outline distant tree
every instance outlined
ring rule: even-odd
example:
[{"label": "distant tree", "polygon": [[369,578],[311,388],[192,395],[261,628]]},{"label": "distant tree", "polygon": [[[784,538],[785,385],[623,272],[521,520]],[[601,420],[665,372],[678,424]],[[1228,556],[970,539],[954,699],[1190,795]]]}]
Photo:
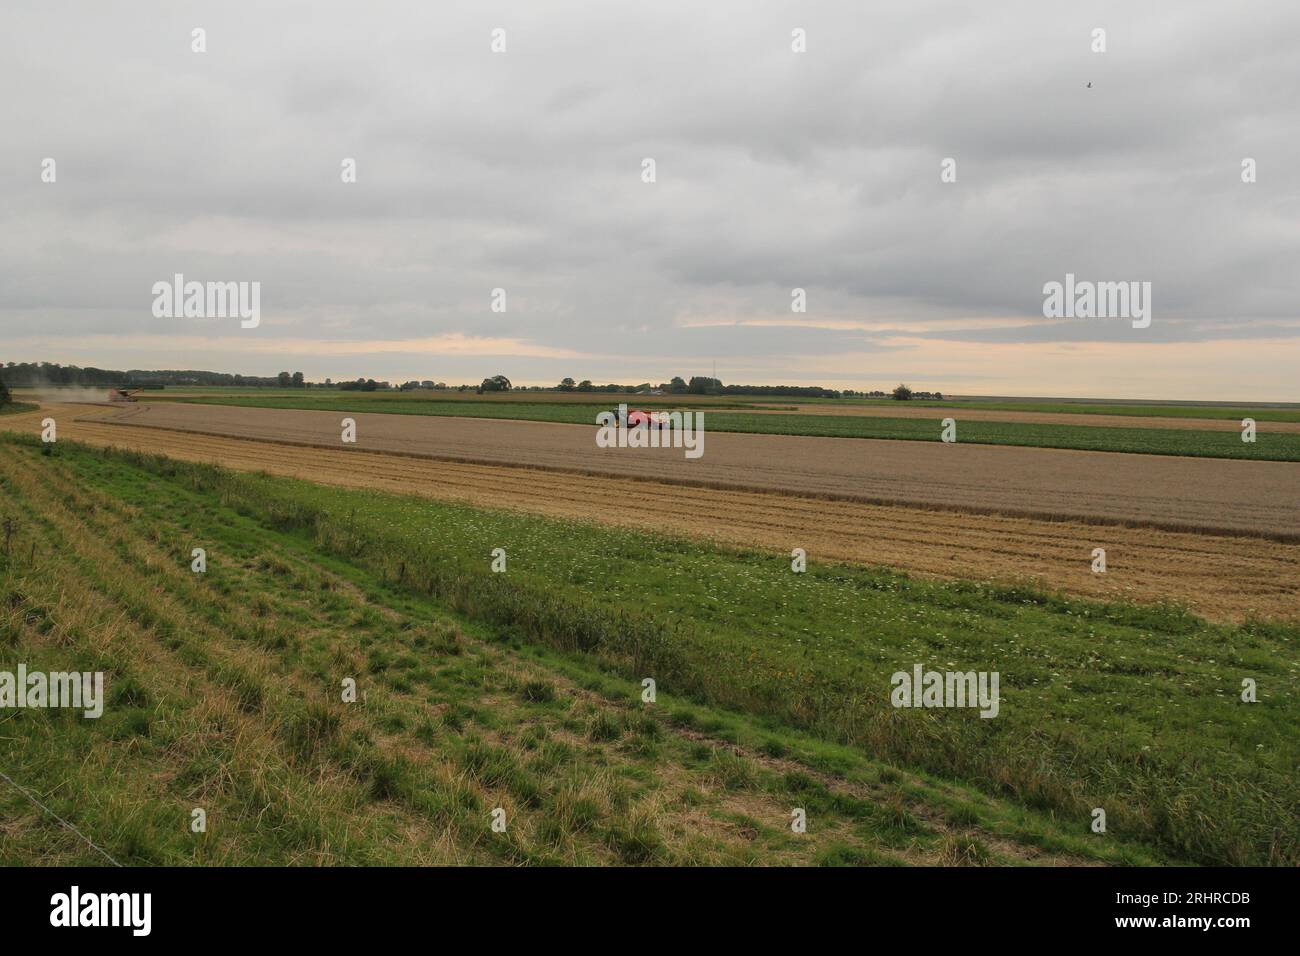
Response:
[{"label": "distant tree", "polygon": [[0,381],[0,407],[12,401],[11,395],[8,389],[2,381]]},{"label": "distant tree", "polygon": [[892,396],[894,400],[904,401],[913,399],[913,392],[906,384],[901,384],[893,390]]},{"label": "distant tree", "polygon": [[279,386],[287,388],[291,385],[292,381],[290,373],[286,371],[278,373],[277,379]]},{"label": "distant tree", "polygon": [[573,391],[575,388],[575,381],[570,377],[565,377],[558,386],[561,391]]},{"label": "distant tree", "polygon": [[590,392],[594,390],[593,383],[589,380],[584,380],[578,384],[577,389],[580,392]]},{"label": "distant tree", "polygon": [[697,376],[693,376],[688,383],[688,392],[691,394],[713,394],[722,389],[722,384],[720,380],[711,377]]},{"label": "distant tree", "polygon": [[674,394],[685,394],[688,390],[687,382],[681,376],[674,376],[669,384],[668,390]]},{"label": "distant tree", "polygon": [[293,373],[291,381],[293,387],[300,388],[305,386],[304,374],[300,371],[298,371]]},{"label": "distant tree", "polygon": [[485,378],[479,387],[478,391],[480,394],[484,392],[511,391],[512,386],[510,380],[503,375],[497,375],[490,378]]},{"label": "distant tree", "polygon": [[372,379],[365,379],[359,378],[353,382],[343,382],[339,384],[340,390],[349,391],[374,391],[379,387],[379,383]]}]

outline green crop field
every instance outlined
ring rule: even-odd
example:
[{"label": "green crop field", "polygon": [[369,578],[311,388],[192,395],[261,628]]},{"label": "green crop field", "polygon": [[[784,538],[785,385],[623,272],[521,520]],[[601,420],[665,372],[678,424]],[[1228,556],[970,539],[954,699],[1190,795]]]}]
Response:
[{"label": "green crop field", "polygon": [[[333,488],[61,443],[47,455],[34,439],[0,441],[1,516],[9,528],[0,565],[0,643],[4,660],[106,671],[109,703],[98,722],[60,711],[0,711],[0,732],[9,742],[6,773],[125,862],[247,862],[1016,863],[1042,853],[1073,861],[1300,864],[1297,625],[1258,621],[1239,626],[1210,625],[1176,608],[1084,603],[1028,589],[916,581],[891,571],[818,564],[796,576],[787,556],[725,549],[662,535]],[[968,710],[893,709],[889,675],[914,666],[1001,673],[1001,710],[990,720]],[[96,862],[92,851],[3,785],[0,807],[26,824],[0,836],[0,863]],[[808,809],[808,834],[789,832],[790,807]],[[189,832],[192,808],[207,808],[209,832]],[[352,676],[363,699],[342,704],[339,684]],[[1244,677],[1258,681],[1259,703],[1239,700]],[[207,549],[208,572],[191,572],[191,548]],[[1094,807],[1107,811],[1107,833],[1089,831]],[[487,825],[498,806],[512,823],[504,834]],[[657,703],[641,703],[642,679],[656,681]],[[505,549],[506,570],[492,571],[493,549]]]},{"label": "green crop field", "polygon": [[[957,411],[957,440],[968,443],[1254,460],[1300,461],[1300,434],[1260,431],[1254,443],[1243,442],[1237,431],[1207,431],[1190,429],[1011,423],[961,420]],[[605,406],[582,403],[418,399],[380,393],[300,392],[296,395],[262,393],[168,399],[231,406],[492,418],[595,425],[595,413]],[[676,407],[704,411],[706,429],[717,432],[930,441],[940,441],[943,412],[937,409],[934,420],[840,415],[792,414],[755,414],[686,403]],[[609,407],[617,407],[617,396]]]},{"label": "green crop field", "polygon": [[146,390],[142,395],[149,400],[195,400],[209,397],[224,398],[325,399],[341,397],[354,400],[420,404],[425,402],[599,405],[627,402],[631,405],[714,408],[794,410],[795,406],[860,407],[914,407],[1057,413],[1087,415],[1216,419],[1238,421],[1249,416],[1257,421],[1300,422],[1300,405],[1267,405],[1159,402],[1149,403],[1120,401],[1011,399],[914,399],[902,404],[894,399],[841,397],[835,398],[730,394],[705,397],[679,394],[645,395],[626,393],[525,391],[480,395],[471,390],[466,392],[425,390],[368,392],[344,391],[335,387],[293,388],[236,386],[172,386],[162,390]]},{"label": "green crop field", "polygon": [[[1300,408],[1268,405],[1263,406],[1165,403],[1147,404],[1121,402],[1051,401],[1020,400],[1008,401],[975,399],[937,400],[914,400],[907,401],[908,406],[921,407],[1035,412],[1090,415],[1234,420],[1250,417],[1257,421],[1300,422]],[[809,399],[800,401],[804,403],[847,405],[898,406],[898,402],[888,399]]]}]

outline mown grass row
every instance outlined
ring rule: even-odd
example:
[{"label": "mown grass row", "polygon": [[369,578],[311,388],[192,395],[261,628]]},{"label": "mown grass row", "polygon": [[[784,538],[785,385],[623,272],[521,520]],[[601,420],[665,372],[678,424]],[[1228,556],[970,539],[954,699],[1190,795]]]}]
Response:
[{"label": "mown grass row", "polygon": [[[400,833],[417,831],[415,822],[369,807],[362,784],[314,759],[300,764],[290,743],[304,739],[302,727],[333,728],[339,746],[355,725],[321,695],[313,704],[295,695],[252,635],[268,633],[267,627],[236,625],[230,602],[189,577],[146,535],[161,528],[131,526],[140,514],[114,514],[112,501],[85,492],[47,466],[40,477],[45,489],[8,472],[6,486],[37,556],[5,560],[5,659],[24,659],[30,667],[97,669],[111,676],[105,717],[93,722],[63,710],[19,710],[4,715],[8,772],[123,863],[396,862],[415,859],[438,862],[433,831],[424,832],[429,848],[423,855],[385,852]],[[5,848],[7,861],[96,863],[99,858],[12,792],[4,793],[7,806],[26,819],[18,846]],[[191,832],[191,814],[195,807],[206,809],[211,827],[206,835]]]},{"label": "mown grass row", "polygon": [[[1186,429],[1016,423],[962,420],[960,411],[937,408],[933,419],[803,414],[755,414],[700,406],[707,431],[941,442],[942,420],[950,416],[957,421],[956,440],[967,443],[1248,460],[1300,461],[1300,434],[1258,431],[1254,442],[1244,442],[1239,432]],[[589,404],[420,400],[391,397],[359,397],[346,393],[323,392],[297,396],[260,395],[204,396],[184,400],[196,403],[233,406],[508,419],[595,425],[595,406]],[[692,409],[688,400],[676,407]]]},{"label": "mown grass row", "polygon": [[[22,660],[32,669],[105,671],[110,703],[98,722],[59,710],[0,712],[2,768],[123,864],[149,863],[791,863],[1008,862],[1005,841],[985,839],[984,831],[1024,833],[1024,845],[1138,863],[1152,859],[1130,842],[1095,844],[951,786],[938,790],[870,761],[819,750],[835,771],[793,763],[802,739],[696,707],[660,711],[640,705],[638,685],[556,668],[543,656],[517,654],[380,568],[389,585],[350,563],[325,557],[302,536],[304,513],[291,503],[253,516],[220,471],[62,445],[45,457],[31,441],[0,444],[1,511],[21,529],[0,563],[0,667]],[[0,863],[97,864],[104,859],[6,785],[0,787]],[[750,756],[708,738],[708,727],[763,743]],[[789,806],[805,807],[814,825],[798,838],[787,829]],[[191,545],[205,546],[212,562],[204,575],[189,568]],[[337,690],[344,675],[356,679],[361,702],[345,705]],[[498,806],[507,813],[507,833],[491,832],[488,812]],[[210,829],[198,835],[189,828],[194,807],[206,809]]]},{"label": "mown grass row", "polygon": [[[848,745],[1016,800],[1086,834],[1092,808],[1105,808],[1113,832],[1153,843],[1175,858],[1224,863],[1293,863],[1297,861],[1297,626],[1267,621],[1236,627],[1211,626],[1176,608],[1109,605],[1067,600],[1030,590],[919,582],[889,572],[816,565],[797,577],[783,558],[706,547],[673,538],[242,475],[141,456],[125,458],[156,477],[205,489],[242,514],[382,576],[391,586],[438,599],[508,639],[579,653],[634,682],[651,675],[663,689]],[[1003,701],[1000,717],[984,721],[971,712],[896,710],[888,705],[889,675],[916,663],[940,670],[1000,671]],[[1260,703],[1243,704],[1238,693],[1244,677],[1259,681]],[[493,547],[506,548],[509,565],[504,575],[488,570]]]}]

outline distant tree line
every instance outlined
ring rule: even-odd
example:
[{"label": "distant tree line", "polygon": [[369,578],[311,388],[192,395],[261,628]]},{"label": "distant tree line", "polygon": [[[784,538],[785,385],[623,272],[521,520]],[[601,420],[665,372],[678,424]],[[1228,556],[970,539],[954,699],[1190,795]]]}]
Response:
[{"label": "distant tree line", "polygon": [[[900,384],[893,391],[890,396],[895,400],[903,401],[915,399],[924,400],[943,400],[943,393],[936,392],[914,391],[904,384]],[[884,397],[884,393],[878,393],[880,397]],[[876,397],[874,394],[870,397]]]},{"label": "distant tree line", "polygon": [[613,383],[598,385],[587,379],[577,382],[569,376],[553,387],[533,386],[515,387],[505,375],[498,374],[484,379],[478,386],[468,385],[450,386],[443,382],[411,380],[395,386],[386,381],[364,378],[336,383],[327,378],[323,386],[305,381],[304,373],[283,371],[276,376],[252,376],[197,370],[112,370],[44,362],[36,363],[8,363],[0,369],[0,384],[8,387],[73,386],[120,386],[142,388],[160,388],[166,386],[236,386],[298,388],[323,387],[351,391],[385,391],[396,388],[402,391],[421,389],[467,391],[473,388],[478,394],[515,391],[540,391],[626,393],[661,393],[676,395],[745,395],[784,398],[893,398],[897,400],[943,400],[943,394],[936,392],[915,391],[901,384],[891,392],[838,390],[817,386],[765,385],[725,385],[717,378],[708,376],[674,377],[668,382],[656,385],[646,382],[635,385]]},{"label": "distant tree line", "polygon": [[666,394],[685,395],[745,395],[802,398],[836,398],[853,393],[815,386],[765,385],[724,385],[718,378],[706,376],[693,376],[688,380],[676,375],[668,382],[655,386],[648,382],[633,386],[617,384],[595,385],[588,379],[576,384],[572,378],[565,377],[554,390],[585,392],[633,392],[660,391]]},{"label": "distant tree line", "polygon": [[142,387],[173,385],[230,386],[274,386],[278,384],[278,378],[252,376],[195,370],[113,370],[45,362],[35,363],[21,363],[9,362],[0,371],[0,380],[9,387],[72,386],[119,386]]},{"label": "distant tree line", "polygon": [[716,377],[694,376],[687,380],[675,375],[669,382],[654,386],[647,382],[636,386],[615,384],[595,385],[589,380],[575,383],[574,379],[567,377],[551,390],[585,392],[660,392],[679,395],[742,395],[796,398],[839,398],[843,397],[886,398],[892,397],[898,400],[923,399],[942,400],[942,394],[937,392],[915,392],[905,385],[901,385],[891,393],[880,391],[865,392],[850,390],[837,390],[819,386],[761,385],[725,385]]},{"label": "distant tree line", "polygon": [[345,391],[375,391],[382,386],[373,379],[367,379],[359,378],[354,381],[346,381],[338,383],[338,389]]}]

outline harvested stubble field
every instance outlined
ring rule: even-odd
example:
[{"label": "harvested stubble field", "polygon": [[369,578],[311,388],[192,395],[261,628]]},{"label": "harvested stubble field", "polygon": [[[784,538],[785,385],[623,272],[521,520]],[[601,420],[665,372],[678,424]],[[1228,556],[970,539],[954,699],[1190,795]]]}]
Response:
[{"label": "harvested stubble field", "polygon": [[[816,560],[889,566],[930,577],[1009,583],[1025,582],[1077,596],[1113,600],[1177,602],[1212,620],[1241,620],[1251,615],[1292,619],[1300,606],[1300,545],[1260,539],[1061,520],[1054,521],[727,489],[715,489],[515,467],[503,467],[352,450],[307,448],[216,436],[97,424],[93,417],[107,412],[82,406],[52,406],[40,415],[14,419],[8,427],[34,434],[41,416],[52,413],[59,421],[62,436],[97,445],[109,445],[344,487],[365,488],[545,515],[702,536],[721,543],[783,551],[800,545]],[[1106,548],[1109,572],[1096,575],[1090,571],[1091,548]]]},{"label": "harvested stubble field", "polygon": [[[1300,542],[1300,467],[1284,462],[1247,462],[975,445],[709,433],[703,458],[688,460],[681,449],[598,449],[591,427],[521,421],[357,414],[357,449],[494,465],[513,465],[731,489],[773,491],[871,503],[902,504],[1053,519],[1121,522],[1165,529],[1237,533]],[[340,416],[334,412],[185,405],[138,405],[97,415],[97,421],[328,448],[340,448]]]}]

